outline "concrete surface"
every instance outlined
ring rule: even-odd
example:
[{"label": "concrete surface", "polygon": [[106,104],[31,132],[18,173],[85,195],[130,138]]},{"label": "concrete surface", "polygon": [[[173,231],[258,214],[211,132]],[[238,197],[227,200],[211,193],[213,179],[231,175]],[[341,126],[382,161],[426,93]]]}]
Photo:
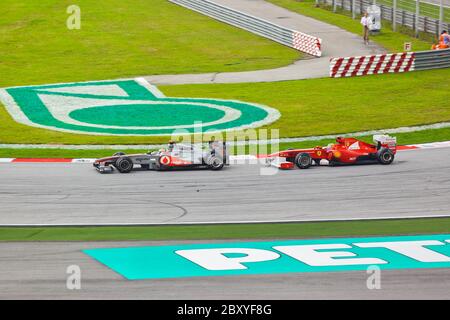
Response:
[{"label": "concrete surface", "polygon": [[[0,299],[449,299],[450,277],[450,269],[385,270],[381,272],[381,290],[367,290],[366,282],[369,275],[365,271],[322,273],[304,273],[273,275],[233,276],[129,281],[81,252],[81,249],[105,247],[153,245],[175,244],[181,242],[115,242],[81,243],[44,242],[40,243],[0,243]],[[67,276],[66,272],[68,265],[78,265],[81,269],[81,290],[67,290],[66,285]]]},{"label": "concrete surface", "polygon": [[307,170],[274,171],[275,175],[261,175],[262,165],[232,165],[219,172],[199,170],[161,172],[138,170],[128,174],[98,174],[90,164],[0,163],[0,224],[97,224],[120,223],[170,223],[211,222],[307,220],[450,215],[450,161],[450,148],[423,150],[399,151],[394,163],[388,166],[376,165],[365,165],[341,167],[312,167]]},{"label": "concrete surface", "polygon": [[369,46],[364,45],[362,37],[346,31],[337,27],[290,11],[262,0],[213,0],[215,2],[289,28],[322,38],[323,57],[319,58],[313,58],[297,61],[289,66],[268,70],[264,70],[241,72],[209,73],[205,74],[165,75],[156,75],[143,77],[149,82],[156,85],[165,84],[171,85],[193,83],[230,83],[253,82],[267,82],[325,77],[329,77],[329,57],[341,57],[385,53],[386,50],[371,42]]}]

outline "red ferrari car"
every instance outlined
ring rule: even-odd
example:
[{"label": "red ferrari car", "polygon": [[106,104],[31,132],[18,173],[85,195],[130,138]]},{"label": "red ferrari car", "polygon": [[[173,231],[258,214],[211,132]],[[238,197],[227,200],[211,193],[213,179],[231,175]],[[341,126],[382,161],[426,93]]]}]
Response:
[{"label": "red ferrari car", "polygon": [[378,163],[386,165],[393,162],[396,152],[396,138],[385,135],[375,135],[373,138],[374,144],[370,144],[354,138],[346,138],[338,137],[335,144],[331,144],[326,147],[317,147],[309,149],[290,149],[272,154],[267,157],[266,162],[267,166],[274,166],[283,169],[293,169],[294,165],[301,169],[306,169],[313,165],[320,165],[322,160],[326,160],[330,166],[342,164],[351,164]]}]

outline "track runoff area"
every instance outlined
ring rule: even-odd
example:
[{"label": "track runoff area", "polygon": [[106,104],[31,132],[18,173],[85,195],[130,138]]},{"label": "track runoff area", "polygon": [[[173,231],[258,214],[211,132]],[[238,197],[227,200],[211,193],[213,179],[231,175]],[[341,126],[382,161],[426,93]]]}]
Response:
[{"label": "track runoff area", "polygon": [[[450,233],[441,231],[436,234],[401,235],[394,232],[382,236],[308,237],[286,238],[283,234],[251,240],[243,235],[227,241],[213,240],[182,240],[111,242],[64,242],[65,236],[42,238],[62,242],[0,242],[0,298],[134,298],[201,299],[349,298],[445,298],[449,287]],[[98,175],[92,167],[90,159],[1,159],[0,225],[10,227],[2,240],[7,240],[7,232],[23,231],[22,226],[35,228],[28,240],[59,226],[67,227],[67,234],[73,227],[104,226],[94,232],[107,232],[110,226],[177,226],[182,234],[187,226],[228,224],[231,229],[237,224],[326,221],[353,221],[379,219],[446,217],[450,211],[448,196],[449,184],[448,143],[403,146],[392,165],[386,166],[346,166],[341,168],[313,167],[308,170],[273,171],[262,175],[262,164],[236,164],[218,172],[194,170],[171,172],[146,172],[141,169],[126,175]],[[166,136],[176,130],[185,134],[196,133],[195,121],[201,120],[203,130],[211,129],[211,133],[258,128],[276,121],[282,115],[274,108],[244,101],[202,98],[169,98],[142,78],[7,88],[0,90],[0,100],[17,123],[67,133],[98,135]],[[243,306],[238,309],[241,314],[269,314],[267,306]],[[179,315],[200,311],[204,317],[218,310],[178,308]],[[251,157],[237,157],[233,160],[256,160]],[[144,113],[150,106],[155,114]]]}]

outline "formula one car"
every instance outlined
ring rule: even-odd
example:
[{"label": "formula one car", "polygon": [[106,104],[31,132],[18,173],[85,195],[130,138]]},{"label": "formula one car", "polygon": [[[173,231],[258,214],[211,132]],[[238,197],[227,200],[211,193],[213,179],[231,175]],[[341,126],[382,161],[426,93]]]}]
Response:
[{"label": "formula one car", "polygon": [[396,152],[396,138],[385,135],[375,135],[373,138],[374,144],[370,144],[353,138],[346,138],[338,137],[335,144],[331,144],[326,147],[317,147],[309,149],[290,149],[272,154],[267,157],[266,162],[267,166],[274,166],[283,169],[293,169],[294,165],[301,169],[306,169],[313,165],[320,165],[322,160],[326,160],[330,166],[352,164],[377,163],[387,165],[393,162]]},{"label": "formula one car", "polygon": [[178,144],[174,142],[169,142],[167,149],[161,149],[158,151],[150,152],[143,154],[133,154],[127,155],[122,152],[116,152],[113,156],[95,160],[93,166],[101,173],[106,173],[113,172],[115,167],[121,173],[130,173],[135,165],[140,165],[141,168],[148,170],[159,170],[159,171],[177,168],[191,168],[195,167],[206,168],[213,170],[221,170],[225,165],[229,165],[229,156],[226,143],[224,142],[210,141],[207,145],[203,144]]}]

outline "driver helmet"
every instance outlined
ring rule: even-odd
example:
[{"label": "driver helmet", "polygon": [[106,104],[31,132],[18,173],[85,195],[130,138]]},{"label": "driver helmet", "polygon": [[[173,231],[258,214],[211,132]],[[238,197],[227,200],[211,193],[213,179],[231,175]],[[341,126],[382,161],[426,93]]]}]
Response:
[{"label": "driver helmet", "polygon": [[170,140],[168,145],[169,149],[169,151],[172,151],[174,147],[175,143],[175,141],[171,140]]}]

